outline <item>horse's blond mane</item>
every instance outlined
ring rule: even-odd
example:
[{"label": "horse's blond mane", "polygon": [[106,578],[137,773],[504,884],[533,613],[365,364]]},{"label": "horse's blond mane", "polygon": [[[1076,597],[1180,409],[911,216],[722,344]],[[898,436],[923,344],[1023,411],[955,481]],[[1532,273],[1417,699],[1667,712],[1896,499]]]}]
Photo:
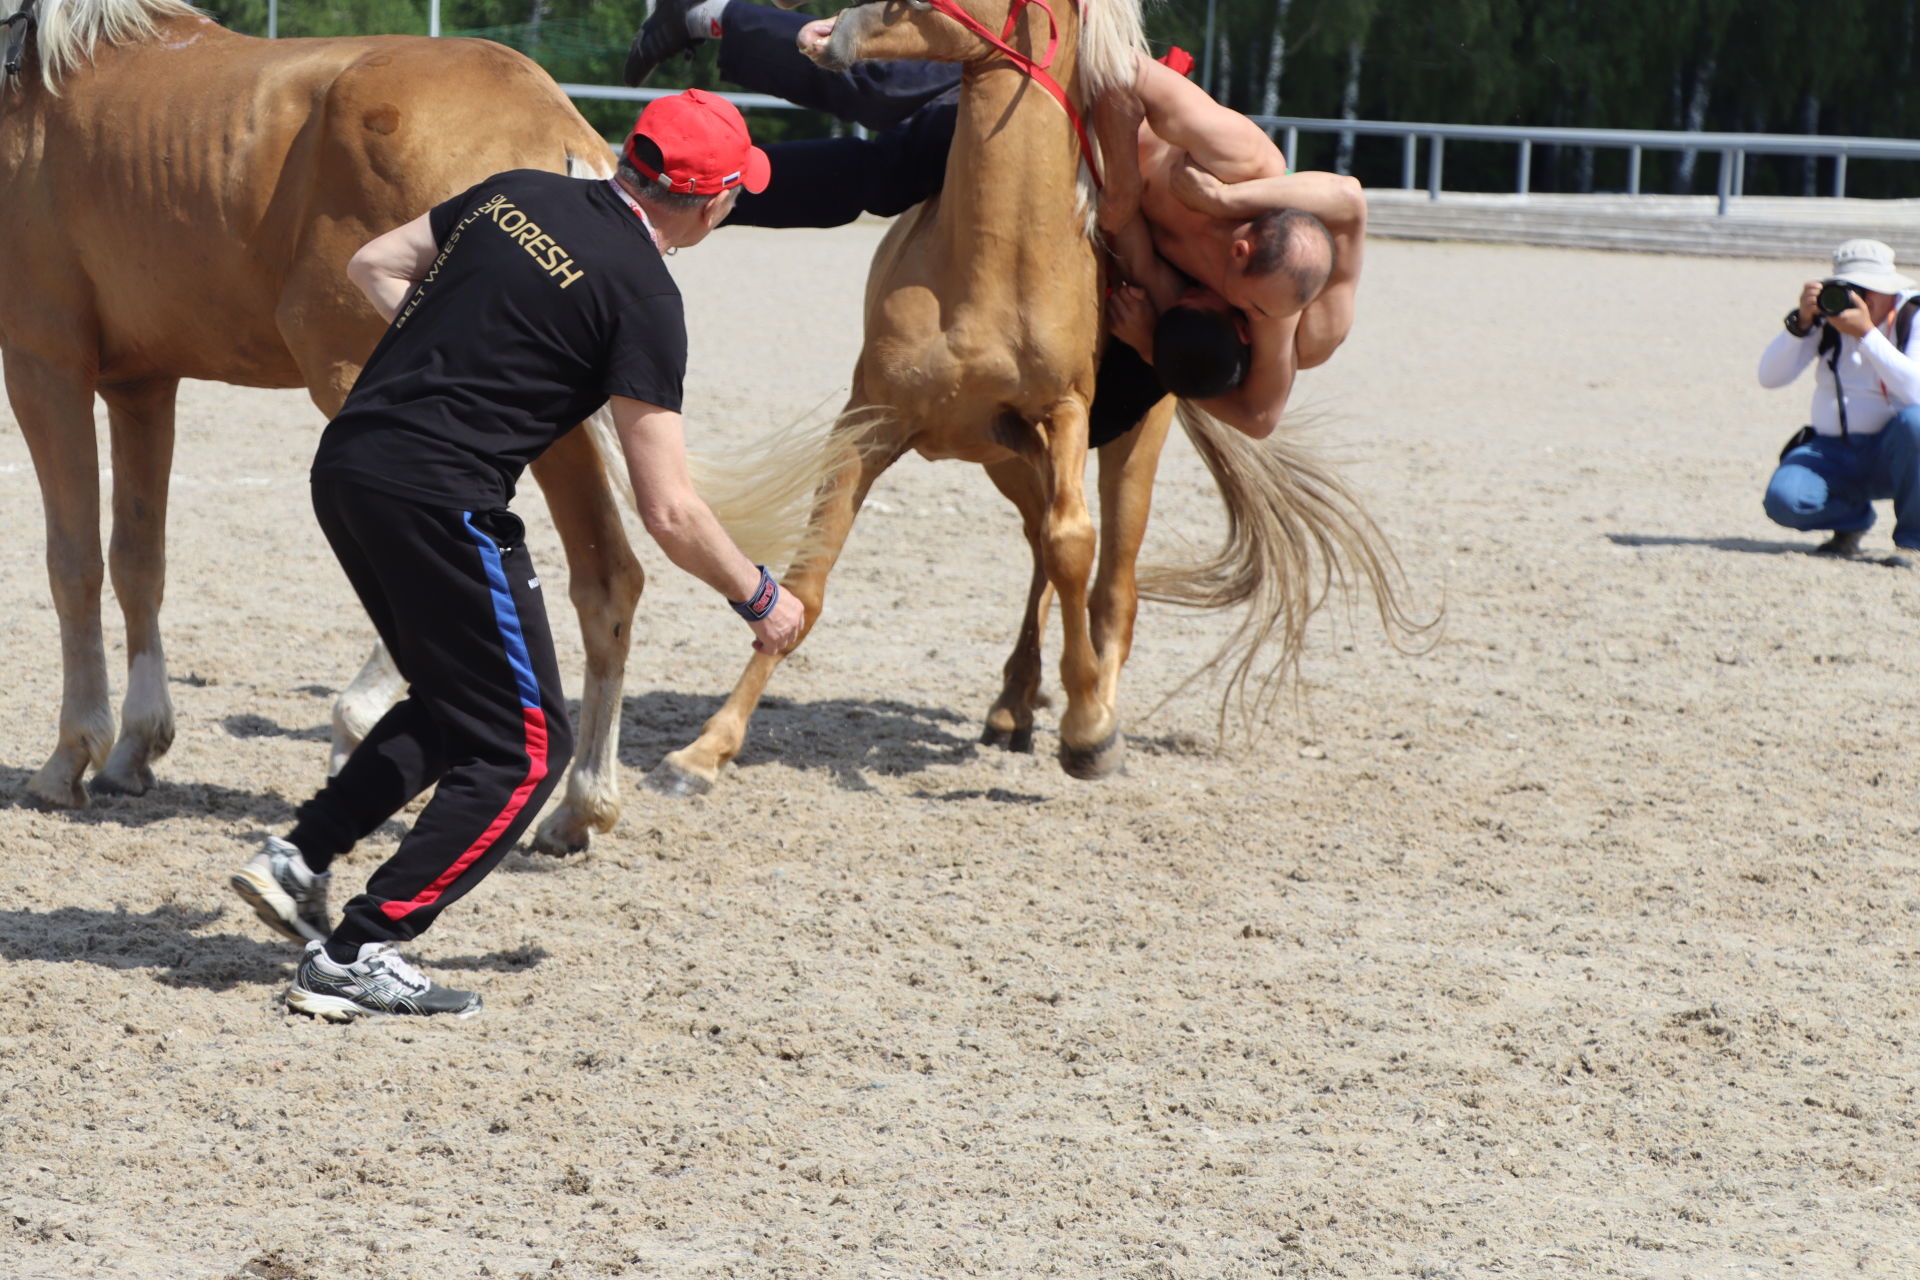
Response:
[{"label": "horse's blond mane", "polygon": [[1088,102],[1103,90],[1132,83],[1135,73],[1135,54],[1148,51],[1143,29],[1142,0],[1082,0],[1079,6],[1080,24],[1076,62]]},{"label": "horse's blond mane", "polygon": [[[158,20],[170,17],[206,16],[184,0],[39,0],[34,12],[36,25],[32,38],[42,81],[50,92],[57,92],[58,80],[91,59],[98,43],[118,44],[155,38]],[[0,0],[0,17],[19,11],[23,0]]]},{"label": "horse's blond mane", "polygon": [[[1147,52],[1142,16],[1142,0],[1079,0],[1077,7],[1080,19],[1076,56],[1083,112],[1090,111],[1094,98],[1105,89],[1132,84],[1135,74],[1135,54]],[[1077,206],[1083,218],[1085,234],[1091,239],[1096,237],[1095,212],[1097,196],[1092,175],[1083,164],[1076,185]],[[1091,139],[1102,169],[1107,165],[1098,138]]]}]

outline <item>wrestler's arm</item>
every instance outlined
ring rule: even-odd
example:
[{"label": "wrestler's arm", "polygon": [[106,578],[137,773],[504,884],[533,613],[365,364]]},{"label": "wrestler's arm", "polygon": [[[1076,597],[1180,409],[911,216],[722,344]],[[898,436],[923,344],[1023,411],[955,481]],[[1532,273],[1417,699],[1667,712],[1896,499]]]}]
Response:
[{"label": "wrestler's arm", "polygon": [[1171,184],[1173,195],[1190,208],[1231,222],[1244,222],[1279,207],[1309,213],[1325,225],[1333,245],[1332,270],[1320,294],[1305,308],[1295,339],[1299,368],[1313,368],[1328,359],[1350,333],[1356,310],[1357,290],[1363,262],[1367,208],[1364,190],[1353,177],[1313,171],[1227,183],[1189,163],[1175,170]]},{"label": "wrestler's arm", "polygon": [[1185,151],[1196,163],[1229,184],[1285,174],[1285,163],[1277,147],[1261,128],[1245,116],[1215,102],[1203,89],[1168,67],[1136,53],[1135,92],[1149,127],[1162,140]]},{"label": "wrestler's arm", "polygon": [[1239,386],[1224,395],[1197,402],[1207,412],[1253,439],[1265,439],[1280,423],[1296,374],[1295,330],[1297,317],[1270,318],[1251,318],[1247,326],[1250,351],[1248,372]]}]

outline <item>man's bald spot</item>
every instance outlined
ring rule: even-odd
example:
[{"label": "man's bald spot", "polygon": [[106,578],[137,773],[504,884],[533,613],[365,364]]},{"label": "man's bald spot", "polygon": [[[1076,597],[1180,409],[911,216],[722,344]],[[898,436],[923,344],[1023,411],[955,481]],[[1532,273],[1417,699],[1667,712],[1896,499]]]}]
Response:
[{"label": "man's bald spot", "polygon": [[1311,214],[1291,209],[1268,210],[1252,221],[1247,238],[1251,247],[1246,268],[1247,274],[1257,276],[1283,270],[1289,276],[1303,305],[1313,300],[1325,286],[1333,267],[1334,251],[1332,237],[1323,223]]}]

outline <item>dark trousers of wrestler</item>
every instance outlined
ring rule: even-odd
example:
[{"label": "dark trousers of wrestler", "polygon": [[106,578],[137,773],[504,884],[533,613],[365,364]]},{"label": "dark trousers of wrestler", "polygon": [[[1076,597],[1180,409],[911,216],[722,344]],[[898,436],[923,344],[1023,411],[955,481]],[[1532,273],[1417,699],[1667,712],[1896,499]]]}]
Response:
[{"label": "dark trousers of wrestler", "polygon": [[[860,61],[845,73],[825,70],[797,51],[796,36],[809,17],[736,0],[726,10],[719,60],[721,76],[751,91],[766,93],[876,130],[871,138],[846,137],[774,143],[765,147],[773,175],[764,193],[742,194],[727,224],[781,228],[841,226],[865,213],[891,217],[940,192],[957,117],[957,92],[962,72],[957,64],[911,61]],[[1123,341],[1105,343],[1088,427],[1090,445],[1097,448],[1130,431],[1167,392],[1153,368]]]},{"label": "dark trousers of wrestler", "polygon": [[316,478],[312,498],[321,529],[409,688],[405,697],[383,716],[324,789],[300,807],[290,840],[318,872],[431,786],[437,789],[392,856],[372,873],[364,892],[349,900],[327,946],[335,961],[351,962],[364,942],[412,940],[496,866],[544,803],[571,758],[572,740],[544,603],[519,519],[503,509],[481,512],[427,506],[334,478]]}]

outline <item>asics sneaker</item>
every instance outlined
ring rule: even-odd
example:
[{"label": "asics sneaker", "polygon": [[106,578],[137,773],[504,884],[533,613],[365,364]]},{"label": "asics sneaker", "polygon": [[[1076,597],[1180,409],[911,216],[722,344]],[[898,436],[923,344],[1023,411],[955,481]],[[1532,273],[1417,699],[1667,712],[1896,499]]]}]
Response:
[{"label": "asics sneaker", "polygon": [[261,852],[230,877],[230,885],[267,925],[294,941],[323,940],[331,932],[327,916],[327,894],[331,874],[311,872],[298,848],[280,837],[268,837]]},{"label": "asics sneaker", "polygon": [[331,1021],[348,1021],[359,1016],[452,1014],[464,1019],[480,1012],[483,1004],[480,995],[434,984],[397,953],[390,942],[363,943],[356,961],[347,965],[336,964],[327,954],[322,942],[309,942],[286,998],[290,1008]]}]

